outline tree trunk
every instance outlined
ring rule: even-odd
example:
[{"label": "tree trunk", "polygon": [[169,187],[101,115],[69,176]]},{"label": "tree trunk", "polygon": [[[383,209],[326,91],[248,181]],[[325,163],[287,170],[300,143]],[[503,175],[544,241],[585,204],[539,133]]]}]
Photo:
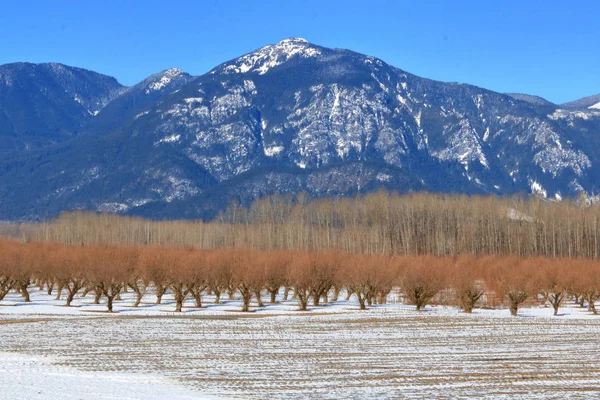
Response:
[{"label": "tree trunk", "polygon": [[21,288],[21,295],[23,296],[24,300],[24,302],[31,302],[30,297],[28,290],[28,286],[26,285],[21,285],[20,290]]},{"label": "tree trunk", "polygon": [[462,304],[463,308],[463,312],[466,313],[471,314],[473,309],[473,302],[470,300],[464,300]]},{"label": "tree trunk", "polygon": [[202,299],[201,301],[202,293],[201,295],[202,290],[200,289],[196,289],[198,290],[190,290],[190,294],[191,293],[193,298],[194,298],[196,308],[201,308],[202,306]]},{"label": "tree trunk", "polygon": [[161,286],[163,285],[158,285],[155,290],[157,299],[156,304],[161,304],[163,295],[166,291],[166,287]]},{"label": "tree trunk", "polygon": [[299,299],[299,306],[300,306],[299,310],[302,311],[307,311],[308,298],[303,298],[305,299]]},{"label": "tree trunk", "polygon": [[142,291],[139,288],[136,283],[130,283],[124,287],[129,287],[133,290],[136,295],[136,300],[134,304],[133,303],[133,307],[138,307],[141,302],[143,295]]},{"label": "tree trunk", "polygon": [[365,296],[357,292],[356,295],[357,298],[359,302],[360,308],[360,310],[367,310],[365,303]]},{"label": "tree trunk", "polygon": [[334,286],[334,290],[333,294],[332,299],[333,302],[337,302],[338,300],[341,289],[341,288],[336,286],[335,288]]},{"label": "tree trunk", "polygon": [[140,304],[143,297],[143,294],[139,289],[136,293],[136,300],[133,306],[136,307],[138,307]]},{"label": "tree trunk", "polygon": [[285,287],[284,291],[283,300],[283,301],[287,301],[288,300],[290,288],[289,287]]},{"label": "tree trunk", "polygon": [[188,291],[184,291],[184,287],[183,283],[177,283],[173,285],[172,284],[171,288],[174,293],[174,295],[176,303],[176,308],[175,312],[180,312],[182,311],[182,307],[186,297],[187,297]]},{"label": "tree trunk", "polygon": [[63,285],[59,285],[57,289],[57,295],[55,299],[56,300],[60,300],[61,298],[61,294],[64,287]]},{"label": "tree trunk", "polygon": [[76,292],[77,291],[72,291],[71,289],[68,293],[66,302],[66,306],[69,307],[71,306],[71,302],[72,302],[75,296]]},{"label": "tree trunk", "polygon": [[314,293],[313,291],[312,295],[313,301],[313,306],[319,306],[320,304],[320,293]]},{"label": "tree trunk", "polygon": [[249,292],[243,292],[242,295],[243,303],[242,312],[249,312],[249,307],[251,299],[251,293]]},{"label": "tree trunk", "polygon": [[299,311],[307,311],[308,300],[309,300],[310,295],[308,291],[303,290],[299,290],[296,288],[294,288],[294,293],[298,302],[299,306]]},{"label": "tree trunk", "polygon": [[264,303],[262,301],[261,297],[261,293],[260,291],[256,291],[255,293],[255,297],[256,297],[258,303],[258,307],[264,307]]},{"label": "tree trunk", "polygon": [[554,316],[558,316],[558,311],[563,299],[563,293],[553,293],[548,295],[548,299],[552,306],[554,310]]},{"label": "tree trunk", "polygon": [[114,296],[107,296],[107,308],[109,313],[112,313],[113,311],[113,302]]}]

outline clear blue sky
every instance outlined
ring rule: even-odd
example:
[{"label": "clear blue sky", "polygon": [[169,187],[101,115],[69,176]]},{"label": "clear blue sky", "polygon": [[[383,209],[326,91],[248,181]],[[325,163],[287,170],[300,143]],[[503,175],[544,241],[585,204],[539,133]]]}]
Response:
[{"label": "clear blue sky", "polygon": [[336,1],[199,1],[112,0],[98,1],[53,0],[41,1],[5,0],[0,7],[0,64],[19,61],[39,62],[54,61],[90,69],[114,76],[124,84],[131,85],[151,74],[170,67],[178,67],[198,76],[220,63],[287,37],[302,37],[314,43],[329,47],[347,48],[378,57],[395,66],[418,75],[439,80],[469,83],[502,92],[521,92],[539,95],[558,103],[600,93],[600,1],[508,0],[448,1],[354,0]]}]

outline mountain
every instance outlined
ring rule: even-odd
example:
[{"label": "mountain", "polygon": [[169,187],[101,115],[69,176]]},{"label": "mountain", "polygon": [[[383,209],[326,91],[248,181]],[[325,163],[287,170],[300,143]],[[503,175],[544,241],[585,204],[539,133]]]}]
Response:
[{"label": "mountain", "polygon": [[[55,215],[63,210],[80,209],[117,212],[163,218],[211,218],[234,198],[244,204],[264,195],[306,192],[312,196],[350,195],[384,188],[400,192],[423,190],[448,193],[508,195],[518,193],[531,193],[551,199],[597,193],[600,182],[600,110],[569,110],[550,104],[530,101],[464,84],[440,82],[418,77],[373,57],[346,50],[321,47],[300,39],[287,39],[219,65],[205,75],[194,78],[172,69],[127,90],[105,107],[82,128],[89,133],[36,151],[18,152],[0,161],[0,219],[35,219]],[[161,86],[160,82],[173,85],[151,98],[147,88]]]},{"label": "mountain", "polygon": [[102,134],[118,128],[124,121],[128,121],[140,117],[145,109],[165,95],[180,89],[187,83],[194,79],[192,76],[177,68],[172,68],[150,76],[139,83],[123,91],[120,95],[101,110],[95,118],[91,119],[86,126],[86,130]]},{"label": "mountain", "polygon": [[533,104],[536,105],[552,107],[557,107],[553,103],[539,96],[525,94],[517,93],[507,93],[507,95],[517,100],[525,101]]},{"label": "mountain", "polygon": [[36,64],[24,63],[0,65],[0,153],[7,153],[22,149],[32,149],[65,140],[80,132],[85,123],[122,92],[124,87],[114,78],[79,68],[70,67],[55,63]]},{"label": "mountain", "polygon": [[566,103],[561,105],[561,108],[572,110],[580,110],[591,109],[600,110],[600,94],[592,96],[586,97],[572,102]]}]

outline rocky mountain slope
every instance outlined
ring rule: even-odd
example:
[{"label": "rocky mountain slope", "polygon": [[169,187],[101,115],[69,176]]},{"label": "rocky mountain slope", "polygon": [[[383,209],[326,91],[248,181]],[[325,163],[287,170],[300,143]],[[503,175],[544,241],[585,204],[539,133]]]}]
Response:
[{"label": "rocky mountain slope", "polygon": [[14,152],[20,149],[31,149],[62,141],[80,132],[83,126],[106,105],[117,97],[125,89],[114,78],[86,70],[53,63],[40,64],[16,63],[0,65],[0,153]]},{"label": "rocky mountain slope", "polygon": [[600,156],[600,109],[569,110],[544,102],[533,102],[463,84],[437,82],[412,75],[378,59],[346,50],[325,48],[300,39],[288,39],[219,65],[204,76],[193,78],[177,70],[168,70],[135,86],[107,105],[83,128],[89,133],[38,151],[16,152],[0,162],[0,219],[37,218],[54,215],[65,209],[85,209],[129,213],[157,217],[211,217],[234,197],[243,203],[267,194],[307,192],[314,196],[347,195],[384,188],[401,192],[420,190],[444,192],[494,194],[534,193],[553,200],[585,193],[592,196],[598,191]]}]

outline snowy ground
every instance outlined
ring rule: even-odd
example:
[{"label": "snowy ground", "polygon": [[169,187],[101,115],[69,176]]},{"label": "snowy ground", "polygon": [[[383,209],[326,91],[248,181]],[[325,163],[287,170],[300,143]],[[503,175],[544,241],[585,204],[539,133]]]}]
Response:
[{"label": "snowy ground", "polygon": [[552,317],[552,308],[523,308],[518,319],[510,317],[507,310],[478,310],[470,317],[451,307],[434,307],[418,314],[413,307],[393,303],[359,312],[354,301],[343,301],[298,313],[294,300],[264,307],[247,314],[239,313],[239,300],[213,306],[209,296],[204,308],[196,310],[190,301],[182,314],[175,314],[173,301],[166,296],[164,305],[153,305],[154,296],[148,295],[140,308],[132,308],[129,295],[115,305],[116,314],[106,314],[102,305],[91,305],[91,297],[77,300],[73,309],[45,294],[33,291],[31,304],[25,304],[17,294],[10,294],[0,305],[0,393],[7,398],[36,399],[41,398],[126,399],[248,398],[290,399],[371,398],[600,398],[600,318],[578,307],[564,307],[559,317]]},{"label": "snowy ground", "polygon": [[[53,357],[43,357],[12,353],[0,353],[0,388],[3,398],[10,399],[52,399],[58,396],[62,399],[110,399],[121,400],[144,399],[167,399],[184,400],[197,399],[201,397],[196,391],[179,385],[174,381],[155,375],[149,375],[127,373],[101,372],[85,372],[52,363]],[[215,397],[202,396],[207,399]]]}]

